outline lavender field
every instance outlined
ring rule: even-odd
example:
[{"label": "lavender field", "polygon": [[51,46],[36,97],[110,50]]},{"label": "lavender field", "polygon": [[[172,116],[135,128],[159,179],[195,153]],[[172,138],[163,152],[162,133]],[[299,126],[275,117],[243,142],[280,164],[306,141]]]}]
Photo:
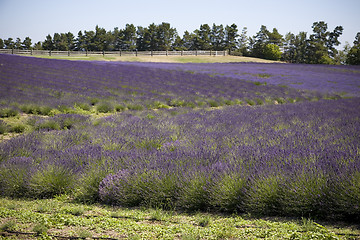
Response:
[{"label": "lavender field", "polygon": [[0,191],[3,196],[18,197],[51,198],[60,194],[68,194],[81,202],[98,202],[127,207],[143,206],[190,211],[215,211],[235,213],[248,213],[263,216],[287,216],[356,221],[360,221],[360,69],[355,67],[335,66],[244,63],[232,64],[186,64],[97,62],[54,60],[4,55],[0,55],[0,132],[5,135],[13,129],[21,134],[0,143]]}]

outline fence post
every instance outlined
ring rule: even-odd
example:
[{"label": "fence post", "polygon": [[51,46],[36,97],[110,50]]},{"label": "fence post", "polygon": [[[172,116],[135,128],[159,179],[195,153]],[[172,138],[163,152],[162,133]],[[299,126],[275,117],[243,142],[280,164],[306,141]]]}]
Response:
[{"label": "fence post", "polygon": [[195,56],[197,56],[197,50],[195,50]]},{"label": "fence post", "polygon": [[31,53],[32,56],[33,54],[33,50],[31,48],[30,52],[31,50],[30,54]]},{"label": "fence post", "polygon": [[119,55],[122,56],[122,53],[120,48]]},{"label": "fence post", "polygon": [[68,51],[68,56],[70,56],[70,51]]},{"label": "fence post", "polygon": [[181,56],[183,56],[183,50],[181,50]]},{"label": "fence post", "polygon": [[51,50],[49,50],[49,56],[51,56]]},{"label": "fence post", "polygon": [[136,58],[138,55],[138,50],[136,48]]},{"label": "fence post", "polygon": [[14,54],[14,49],[12,47],[12,54]]},{"label": "fence post", "polygon": [[168,56],[168,50],[166,50],[166,56]]},{"label": "fence post", "polygon": [[104,50],[102,52],[104,58],[105,54],[105,51]]},{"label": "fence post", "polygon": [[151,50],[151,56],[153,56],[153,50]]}]

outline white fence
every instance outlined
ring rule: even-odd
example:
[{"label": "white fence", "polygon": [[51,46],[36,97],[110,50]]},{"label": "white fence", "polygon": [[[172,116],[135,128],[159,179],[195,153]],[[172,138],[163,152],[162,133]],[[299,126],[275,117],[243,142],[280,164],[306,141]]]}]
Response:
[{"label": "white fence", "polygon": [[8,49],[0,49],[0,53],[6,54],[27,55],[35,55],[58,56],[100,56],[98,55],[107,56],[224,56],[228,55],[228,51],[214,51],[204,50],[182,51],[60,51],[38,50],[30,50]]}]

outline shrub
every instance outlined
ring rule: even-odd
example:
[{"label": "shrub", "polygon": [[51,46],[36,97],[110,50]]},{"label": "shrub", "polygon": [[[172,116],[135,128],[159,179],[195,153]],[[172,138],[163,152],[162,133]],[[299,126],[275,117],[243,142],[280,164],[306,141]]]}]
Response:
[{"label": "shrub", "polygon": [[282,196],[281,193],[280,176],[262,176],[264,177],[259,177],[249,182],[248,190],[247,188],[246,193],[246,202],[245,204],[248,212],[252,213],[256,215],[274,215],[281,214],[281,200]]},{"label": "shrub", "polygon": [[100,104],[96,105],[96,110],[100,113],[106,113],[113,112],[114,108],[109,102],[101,102],[103,103],[98,103]]},{"label": "shrub", "polygon": [[121,170],[114,174],[110,174],[104,178],[101,182],[99,186],[99,193],[100,197],[103,202],[123,206],[138,206],[142,201],[140,194],[136,190],[136,180],[133,172],[128,170]]},{"label": "shrub", "polygon": [[51,115],[53,109],[51,107],[47,106],[43,106],[39,108],[39,114],[49,116]]},{"label": "shrub", "polygon": [[256,104],[253,100],[249,99],[247,99],[245,100],[247,104],[251,106],[256,105]]},{"label": "shrub", "polygon": [[332,203],[328,201],[328,197],[331,196],[328,182],[329,177],[325,175],[319,171],[315,172],[308,171],[304,171],[304,173],[296,173],[288,180],[283,188],[284,192],[283,199],[284,210],[288,215],[297,216],[322,217],[326,216],[328,212],[331,208]]},{"label": "shrub", "polygon": [[6,196],[17,197],[21,197],[26,196],[29,192],[29,181],[34,168],[34,162],[32,158],[24,157],[15,157],[0,165],[0,173],[1,177],[0,182],[0,192]]},{"label": "shrub", "polygon": [[40,106],[33,104],[24,104],[26,105],[21,105],[20,108],[22,112],[29,114],[39,114],[41,112],[40,107]]},{"label": "shrub", "polygon": [[210,195],[210,202],[212,206],[216,209],[220,209],[221,211],[230,212],[243,212],[244,210],[245,191],[246,187],[246,181],[244,177],[238,176],[235,174],[225,174],[222,178],[215,182]]},{"label": "shrub", "polygon": [[178,202],[178,206],[183,209],[192,211],[197,210],[207,210],[210,206],[209,201],[210,203],[210,197],[211,185],[209,176],[201,174],[192,174],[182,183]]},{"label": "shrub", "polygon": [[10,132],[21,133],[25,131],[26,127],[25,125],[21,123],[16,123],[18,124],[13,125],[10,130]]},{"label": "shrub", "polygon": [[60,123],[53,119],[48,119],[50,120],[42,120],[38,122],[36,122],[35,127],[36,130],[60,130],[61,128]]},{"label": "shrub", "polygon": [[65,114],[67,113],[71,113],[72,111],[72,110],[69,106],[63,105],[59,105],[57,109],[61,112]]},{"label": "shrub", "polygon": [[125,106],[118,104],[116,105],[115,106],[115,111],[117,112],[121,112],[125,110],[127,108]]},{"label": "shrub", "polygon": [[50,198],[56,195],[63,194],[71,192],[74,182],[74,176],[71,170],[59,165],[52,164],[50,165],[44,166],[37,171],[32,177],[30,181],[31,194],[36,197],[43,198]]},{"label": "shrub", "polygon": [[97,98],[90,98],[90,104],[93,106],[100,102],[101,101]]},{"label": "shrub", "polygon": [[138,110],[139,111],[144,109],[144,107],[142,105],[138,104],[128,104],[127,107],[129,110]]},{"label": "shrub", "polygon": [[0,134],[3,134],[9,131],[9,127],[4,121],[0,120]]},{"label": "shrub", "polygon": [[105,177],[109,174],[107,169],[102,169],[102,168],[96,164],[97,165],[91,166],[90,166],[88,170],[85,170],[80,178],[77,182],[77,190],[75,194],[75,198],[79,201],[87,203],[92,203],[96,202],[100,200],[99,192],[99,188],[100,184]]},{"label": "shrub", "polygon": [[19,114],[17,110],[9,108],[4,108],[6,109],[0,109],[0,118],[14,117],[18,115]]},{"label": "shrub", "polygon": [[169,106],[159,101],[155,101],[149,105],[148,108],[151,109],[168,109],[169,107]]},{"label": "shrub", "polygon": [[221,104],[215,100],[208,100],[208,105],[209,103],[210,107],[219,107]]}]

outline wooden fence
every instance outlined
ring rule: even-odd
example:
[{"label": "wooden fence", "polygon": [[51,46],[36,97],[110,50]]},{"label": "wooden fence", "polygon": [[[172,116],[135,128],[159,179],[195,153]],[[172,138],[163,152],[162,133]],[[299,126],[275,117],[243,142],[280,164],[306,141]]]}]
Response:
[{"label": "wooden fence", "polygon": [[9,49],[0,49],[0,53],[6,54],[27,55],[32,55],[37,56],[35,55],[58,56],[97,56],[101,55],[105,57],[106,56],[224,56],[228,55],[228,51],[213,51],[205,50],[183,51],[60,51],[38,50],[31,50]]}]

